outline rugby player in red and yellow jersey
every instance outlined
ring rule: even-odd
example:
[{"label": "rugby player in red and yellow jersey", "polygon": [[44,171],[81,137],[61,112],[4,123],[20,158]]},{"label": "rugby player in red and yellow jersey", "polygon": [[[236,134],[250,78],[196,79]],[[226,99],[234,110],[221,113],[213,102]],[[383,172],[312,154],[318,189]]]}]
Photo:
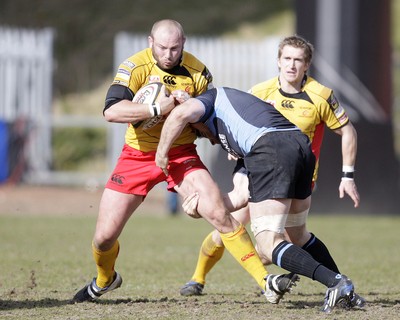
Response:
[{"label": "rugby player in red and yellow jersey", "polygon": [[[279,46],[278,57],[279,76],[253,86],[249,92],[276,107],[285,117],[302,130],[309,138],[312,143],[312,149],[317,161],[312,182],[316,182],[318,170],[318,162],[325,126],[332,130],[342,137],[342,153],[343,171],[339,191],[340,199],[347,193],[353,201],[355,208],[359,206],[360,198],[354,180],[354,168],[357,150],[357,136],[356,131],[343,108],[336,99],[332,90],[319,83],[307,74],[313,56],[313,47],[309,42],[298,36],[291,36],[282,40]],[[306,229],[306,221],[311,204],[311,197],[304,200],[294,199],[286,223],[286,234],[289,240],[309,252],[313,258],[335,272],[339,272],[338,268],[324,243]],[[185,296],[200,295],[204,287],[206,275],[221,258],[224,250],[224,246],[217,232],[213,231],[203,241],[195,271],[190,281],[181,288],[181,294]],[[234,188],[226,197],[232,203],[237,204],[247,201],[248,193],[248,182],[243,162],[239,159],[233,176]],[[183,204],[184,211],[190,214],[195,214],[197,200],[200,199],[199,195],[191,194]],[[243,224],[247,224],[250,220],[248,208],[246,207],[231,214]],[[351,307],[364,305],[365,300],[355,293]],[[262,262],[269,264],[270,260]]]},{"label": "rugby player in red and yellow jersey", "polygon": [[[278,293],[266,286],[267,271],[260,259],[244,226],[234,219],[225,207],[220,191],[198,156],[194,142],[196,136],[189,126],[185,128],[170,150],[169,156],[171,160],[168,177],[155,163],[155,155],[165,117],[175,106],[176,102],[180,103],[193,96],[197,96],[212,87],[212,77],[205,65],[192,55],[184,50],[185,37],[181,25],[173,20],[162,20],[155,23],[148,38],[149,48],[131,56],[120,65],[114,80],[107,94],[103,113],[108,122],[128,123],[123,149],[113,172],[105,187],[100,203],[98,218],[92,244],[93,255],[97,268],[97,276],[89,283],[76,293],[73,299],[77,302],[94,301],[102,295],[121,286],[122,278],[114,269],[120,247],[118,239],[128,219],[143,201],[150,190],[158,183],[167,181],[169,191],[173,189],[184,197],[194,192],[201,194],[204,200],[199,202],[199,214],[218,230],[225,246],[246,271],[250,273],[263,290],[267,291],[278,300]],[[153,82],[160,82],[164,84],[161,96],[154,106],[131,102],[135,95],[142,86]],[[283,277],[275,276],[277,284]],[[167,96],[165,89],[172,94]]]}]

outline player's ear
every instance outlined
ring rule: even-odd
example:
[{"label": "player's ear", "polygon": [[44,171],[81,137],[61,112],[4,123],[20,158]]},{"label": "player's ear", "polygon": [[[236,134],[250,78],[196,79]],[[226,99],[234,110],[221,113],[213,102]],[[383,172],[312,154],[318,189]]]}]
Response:
[{"label": "player's ear", "polygon": [[150,48],[152,48],[153,47],[154,39],[150,36],[148,36],[148,43]]}]

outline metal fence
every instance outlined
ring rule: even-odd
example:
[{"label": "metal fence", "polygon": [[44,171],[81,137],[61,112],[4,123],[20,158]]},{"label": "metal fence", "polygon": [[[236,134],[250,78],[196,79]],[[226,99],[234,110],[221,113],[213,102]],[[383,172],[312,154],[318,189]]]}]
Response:
[{"label": "metal fence", "polygon": [[39,172],[48,171],[51,163],[51,118],[53,71],[53,43],[54,33],[52,29],[33,30],[23,29],[14,29],[0,26],[0,120],[7,123],[16,123],[18,132],[21,137],[29,138],[29,142],[26,146],[26,161],[31,172]]}]

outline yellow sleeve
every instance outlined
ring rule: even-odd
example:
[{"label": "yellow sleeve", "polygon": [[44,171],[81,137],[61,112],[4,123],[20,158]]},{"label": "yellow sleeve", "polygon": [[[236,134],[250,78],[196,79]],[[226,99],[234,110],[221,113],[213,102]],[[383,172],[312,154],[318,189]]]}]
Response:
[{"label": "yellow sleeve", "polygon": [[329,88],[322,85],[310,77],[306,85],[306,90],[313,100],[317,108],[322,120],[327,126],[329,128],[333,130],[341,127],[348,123],[349,119],[345,110],[340,104],[334,94],[332,89]]}]

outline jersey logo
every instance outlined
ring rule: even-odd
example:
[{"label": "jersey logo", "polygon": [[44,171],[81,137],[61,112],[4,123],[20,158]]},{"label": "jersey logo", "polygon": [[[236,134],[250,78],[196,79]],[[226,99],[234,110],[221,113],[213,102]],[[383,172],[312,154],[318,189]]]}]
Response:
[{"label": "jersey logo", "polygon": [[283,100],[281,103],[281,105],[283,108],[292,109],[294,108],[294,101],[290,100]]},{"label": "jersey logo", "polygon": [[222,148],[232,155],[238,158],[240,158],[240,154],[239,156],[229,145],[228,141],[226,137],[226,135],[219,133],[218,136],[219,140],[221,144]]},{"label": "jersey logo", "polygon": [[174,76],[164,76],[163,79],[164,83],[171,85],[176,85],[177,83],[175,81],[176,77]]},{"label": "jersey logo", "polygon": [[111,178],[111,181],[120,185],[122,185],[124,183],[125,177],[121,175],[117,174],[113,174]]},{"label": "jersey logo", "polygon": [[149,83],[160,82],[161,82],[160,80],[160,76],[156,75],[150,75],[149,78]]}]

